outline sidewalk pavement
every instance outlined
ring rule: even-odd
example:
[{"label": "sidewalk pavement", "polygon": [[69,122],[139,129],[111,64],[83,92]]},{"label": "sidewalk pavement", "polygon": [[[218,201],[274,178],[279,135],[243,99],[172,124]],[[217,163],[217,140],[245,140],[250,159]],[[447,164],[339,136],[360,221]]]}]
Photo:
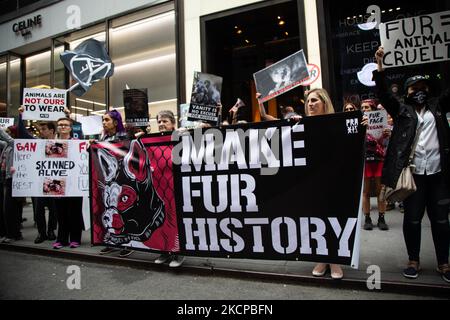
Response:
[{"label": "sidewalk pavement", "polygon": [[[118,257],[118,251],[102,256],[97,253],[104,247],[92,247],[90,243],[90,231],[84,231],[81,248],[73,249],[65,248],[58,251],[51,248],[52,242],[48,241],[37,245],[33,243],[37,235],[37,229],[33,227],[32,206],[27,204],[24,208],[24,217],[28,219],[24,224],[22,231],[25,240],[14,242],[10,245],[0,244],[0,249],[25,252],[85,261],[93,261],[109,264],[117,264],[140,268],[161,270],[162,272],[173,271],[174,273],[185,272],[204,274],[212,276],[230,276],[239,278],[250,277],[265,281],[276,281],[280,283],[293,283],[367,290],[367,279],[373,273],[367,273],[367,268],[372,265],[380,266],[381,272],[381,291],[385,291],[418,294],[443,295],[450,298],[450,284],[446,283],[436,272],[436,261],[429,220],[425,217],[422,224],[421,273],[418,279],[410,280],[403,277],[402,271],[408,260],[402,232],[403,215],[397,208],[386,213],[386,221],[390,228],[390,231],[382,231],[375,227],[372,231],[361,230],[360,266],[358,271],[344,265],[344,279],[339,281],[332,280],[329,276],[324,278],[315,278],[310,274],[315,264],[310,262],[280,261],[187,257],[182,267],[175,269],[170,268],[166,265],[157,265],[153,262],[159,255],[155,253],[136,252],[125,258]],[[376,226],[377,216],[375,202],[372,202],[372,220]]]}]

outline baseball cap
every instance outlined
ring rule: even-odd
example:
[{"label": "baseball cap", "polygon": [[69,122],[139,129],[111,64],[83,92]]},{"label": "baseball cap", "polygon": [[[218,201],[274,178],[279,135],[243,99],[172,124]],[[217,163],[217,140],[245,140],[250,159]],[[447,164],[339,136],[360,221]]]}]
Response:
[{"label": "baseball cap", "polygon": [[405,91],[411,86],[418,82],[423,81],[428,82],[428,79],[425,77],[421,75],[417,75],[412,77],[411,77],[406,80],[404,85],[404,89]]}]

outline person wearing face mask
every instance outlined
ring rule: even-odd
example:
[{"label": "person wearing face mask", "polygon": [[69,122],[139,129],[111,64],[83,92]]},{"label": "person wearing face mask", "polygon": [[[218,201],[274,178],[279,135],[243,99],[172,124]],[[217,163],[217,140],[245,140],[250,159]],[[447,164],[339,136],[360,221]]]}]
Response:
[{"label": "person wearing face mask", "polygon": [[405,83],[406,96],[403,104],[399,101],[389,92],[385,79],[385,74],[382,63],[384,55],[384,49],[380,46],[375,55],[379,69],[374,71],[374,78],[380,101],[394,120],[395,124],[385,159],[382,181],[386,186],[395,187],[402,170],[408,163],[417,133],[417,145],[414,150],[414,156],[413,163],[415,167],[413,173],[417,191],[403,201],[404,213],[403,232],[409,258],[409,262],[403,272],[404,277],[414,279],[418,277],[420,269],[421,222],[426,208],[431,223],[431,227],[438,265],[437,270],[444,280],[450,283],[449,249],[450,245],[450,228],[448,214],[450,199],[450,159],[449,155],[450,143],[450,130],[446,116],[450,109],[450,89],[446,90],[438,99],[432,99],[429,95],[430,90],[427,79],[422,76],[415,76],[407,79]]}]

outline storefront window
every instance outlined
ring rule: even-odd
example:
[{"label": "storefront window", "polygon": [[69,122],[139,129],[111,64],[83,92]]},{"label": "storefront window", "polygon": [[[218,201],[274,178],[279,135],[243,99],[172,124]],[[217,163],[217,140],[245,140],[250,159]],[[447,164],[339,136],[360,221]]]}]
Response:
[{"label": "storefront window", "polygon": [[[369,20],[373,9],[380,14],[381,22],[385,22],[415,16],[449,10],[448,1],[432,0],[426,2],[412,2],[404,0],[386,1],[363,0],[358,2],[332,1],[324,1],[326,15],[328,16],[327,27],[331,41],[331,47],[327,50],[330,61],[329,65],[334,76],[332,83],[335,87],[336,110],[341,112],[344,101],[351,101],[357,103],[364,99],[375,98],[374,84],[371,80],[370,68],[366,75],[362,72],[364,66],[369,67],[374,61],[374,53],[380,45],[379,30]],[[448,63],[429,63],[421,65],[410,66],[388,69],[387,76],[392,90],[399,89],[398,96],[403,96],[403,84],[408,77],[417,74],[429,76],[436,94],[441,90],[443,85],[442,76]]]},{"label": "storefront window", "polygon": [[6,56],[2,56],[1,58],[0,56],[0,117],[6,117],[7,113],[7,60]]},{"label": "storefront window", "polygon": [[128,87],[132,89],[148,89],[148,93],[152,131],[157,131],[156,116],[159,111],[168,109],[177,114],[176,67],[175,21],[175,12],[172,10],[161,12],[164,8],[159,8],[155,13],[155,9],[145,10],[135,14],[113,20],[110,29],[110,54],[115,66],[114,76],[110,78],[110,101],[111,107],[116,108],[124,114],[123,91]]},{"label": "storefront window", "polygon": [[25,61],[26,67],[26,88],[51,86],[50,73],[50,63],[51,51],[49,50],[44,52],[34,55],[27,57]]},{"label": "storefront window", "polygon": [[10,55],[10,88],[9,86],[10,93],[10,104],[8,108],[8,117],[14,117],[18,116],[18,109],[20,105],[21,101],[21,58]]},{"label": "storefront window", "polygon": [[[269,6],[265,4],[243,8],[226,16],[222,14],[203,17],[205,39],[204,44],[203,67],[205,72],[210,73],[223,77],[222,95],[223,113],[224,118],[228,111],[235,103],[237,98],[241,98],[248,107],[241,109],[240,120],[255,121],[259,119],[259,110],[255,98],[255,86],[252,74],[296,52],[302,48],[299,33],[299,22],[297,1],[290,1]],[[304,109],[302,104],[303,88],[299,87],[268,102],[268,113],[281,118],[282,106],[293,106],[297,112],[302,113]]]}]

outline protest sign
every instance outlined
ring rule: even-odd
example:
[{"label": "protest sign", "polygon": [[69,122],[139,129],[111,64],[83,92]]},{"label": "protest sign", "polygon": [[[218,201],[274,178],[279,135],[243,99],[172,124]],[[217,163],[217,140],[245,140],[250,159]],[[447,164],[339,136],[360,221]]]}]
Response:
[{"label": "protest sign", "polygon": [[14,118],[0,118],[0,128],[5,129],[9,127],[14,125]]},{"label": "protest sign", "polygon": [[78,119],[79,122],[81,123],[82,129],[83,134],[87,136],[88,135],[97,135],[101,134],[102,130],[102,116],[96,115],[92,115],[94,116],[85,116]]},{"label": "protest sign", "polygon": [[[174,165],[175,191],[181,252],[185,255],[281,260],[297,260],[357,265],[359,244],[355,240],[359,232],[357,221],[359,214],[363,173],[365,129],[358,125],[361,121],[361,113],[354,112],[305,118],[296,126],[284,120],[275,125],[267,123],[253,124],[241,129],[220,130],[224,142],[217,143],[218,134],[211,138],[205,137],[200,144],[192,142],[196,132],[181,137],[181,143],[174,147],[174,155],[180,154],[181,162]],[[326,183],[317,177],[326,177]],[[214,154],[207,150],[214,150]]]},{"label": "protest sign", "polygon": [[133,126],[146,127],[149,125],[149,117],[148,94],[148,89],[130,89],[123,91],[123,95],[125,111],[125,117],[126,123]]},{"label": "protest sign", "polygon": [[24,120],[55,121],[66,116],[63,109],[66,107],[67,93],[65,90],[51,89],[40,89],[24,88],[22,104],[24,109],[22,116],[23,121]]},{"label": "protest sign", "polygon": [[[358,266],[360,229],[358,223],[363,175],[365,128],[360,126],[362,116],[359,111],[330,115],[304,118],[299,125],[288,122],[248,124],[240,128],[194,130],[171,141],[169,136],[152,136],[138,140],[96,144],[91,147],[91,187],[92,237],[94,245],[111,245],[149,251],[171,251],[190,256],[325,262]],[[327,177],[326,183],[317,177]]]},{"label": "protest sign", "polygon": [[302,49],[286,58],[254,74],[254,78],[257,90],[261,95],[258,102],[262,103],[272,99],[280,95],[301,85],[303,81],[310,77],[305,56]]},{"label": "protest sign", "polygon": [[450,60],[450,11],[446,11],[432,14],[413,17],[380,24],[380,33],[381,43],[385,51],[383,62],[385,68],[398,67]]},{"label": "protest sign", "polygon": [[383,132],[386,127],[387,129],[387,111],[385,110],[377,110],[379,111],[366,112],[365,114],[368,116],[369,122],[367,129],[367,134],[378,140],[379,139],[383,136]]},{"label": "protest sign", "polygon": [[181,128],[190,129],[194,129],[198,127],[201,122],[197,121],[187,121],[189,112],[190,104],[180,104],[180,126]]},{"label": "protest sign", "polygon": [[212,124],[217,125],[219,121],[219,110],[218,106],[221,101],[221,96],[222,78],[214,75],[199,72],[195,72],[190,105],[188,116],[188,121],[196,121],[201,120]]},{"label": "protest sign", "polygon": [[178,233],[176,219],[176,210],[174,196],[174,185],[171,156],[173,148],[170,135],[161,136],[156,137],[148,137],[137,140],[113,143],[105,142],[94,144],[90,147],[91,163],[90,167],[92,231],[92,244],[97,245],[104,245],[130,247],[136,249],[175,252],[179,251]]},{"label": "protest sign", "polygon": [[89,193],[89,183],[88,154],[87,149],[88,145],[87,141],[77,140],[19,140],[15,140],[14,151],[14,167],[16,171],[13,176],[12,187],[12,191],[13,197],[76,197],[87,196]]}]

